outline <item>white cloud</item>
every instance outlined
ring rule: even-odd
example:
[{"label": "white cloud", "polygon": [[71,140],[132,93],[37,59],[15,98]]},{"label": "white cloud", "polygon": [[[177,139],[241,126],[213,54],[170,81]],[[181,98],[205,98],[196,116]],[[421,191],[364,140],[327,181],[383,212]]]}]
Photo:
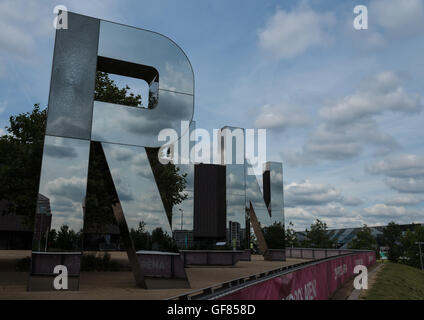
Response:
[{"label": "white cloud", "polygon": [[286,160],[291,165],[298,165],[314,163],[316,159],[333,160],[343,160],[356,157],[361,154],[365,146],[372,146],[375,155],[386,155],[398,148],[398,144],[394,138],[381,130],[374,117],[390,112],[409,114],[418,113],[424,108],[420,95],[406,92],[402,85],[402,78],[394,72],[386,71],[364,80],[357,91],[353,94],[346,96],[335,103],[328,103],[318,110],[319,115],[322,122],[313,130],[300,151],[288,156]]},{"label": "white cloud", "polygon": [[54,31],[52,22],[53,20],[46,17],[49,12],[53,18],[53,6],[50,11],[48,4],[35,1],[5,0],[0,3],[0,47],[4,50],[12,54],[16,57],[28,59],[34,55],[37,39],[40,36],[44,36],[50,32]]},{"label": "white cloud", "polygon": [[405,178],[424,177],[424,156],[409,154],[402,154],[404,155],[399,155],[388,157],[382,160],[376,162],[368,167],[367,169],[370,173],[387,175],[385,176],[396,178]]},{"label": "white cloud", "polygon": [[303,53],[310,47],[321,45],[329,39],[329,34],[326,29],[334,23],[334,17],[329,13],[321,13],[315,12],[309,8],[302,6],[290,12],[279,9],[268,20],[265,28],[259,31],[259,42],[261,47],[275,57],[281,59],[290,58]]},{"label": "white cloud", "polygon": [[255,126],[258,128],[270,129],[279,130],[283,131],[284,130],[291,127],[299,127],[307,125],[310,121],[309,117],[304,111],[301,107],[287,104],[283,103],[274,104],[273,105],[267,104],[259,108],[260,115],[255,119]]},{"label": "white cloud", "polygon": [[[314,210],[317,210],[321,213],[327,212],[328,213],[337,211],[339,215],[345,209],[336,203],[351,206],[356,206],[361,204],[361,200],[353,197],[344,197],[339,190],[330,185],[314,183],[308,180],[297,182],[288,183],[284,188],[285,200],[285,206],[287,207],[306,206],[304,207],[317,206]],[[324,210],[318,209],[325,204]]]},{"label": "white cloud", "polygon": [[398,191],[402,193],[424,193],[424,179],[414,178],[388,178],[384,180],[386,184],[393,189]]},{"label": "white cloud", "polygon": [[424,197],[410,194],[405,195],[397,196],[396,196],[385,201],[385,204],[391,206],[409,206],[416,205],[422,202],[424,202]]},{"label": "white cloud", "polygon": [[386,154],[397,147],[396,141],[390,136],[380,130],[375,120],[363,120],[354,122],[341,126],[323,122],[313,131],[302,148],[302,152],[296,154],[287,160],[291,165],[295,165],[297,160],[299,164],[311,162],[316,159],[333,160],[344,160],[356,157],[362,152],[365,145],[371,145],[375,147],[378,154]]},{"label": "white cloud", "polygon": [[398,217],[406,214],[406,210],[404,207],[398,206],[389,206],[385,204],[376,204],[372,206],[364,209],[364,211],[368,216],[377,217]]},{"label": "white cloud", "polygon": [[378,74],[365,81],[360,90],[353,94],[345,97],[335,104],[320,109],[319,113],[322,118],[328,121],[340,124],[345,124],[357,120],[380,114],[387,111],[410,113],[419,112],[422,108],[421,97],[417,94],[407,93],[401,85],[401,80],[399,76],[393,72],[387,71]]},{"label": "white cloud", "polygon": [[302,205],[306,206],[315,205],[319,205],[341,200],[341,194],[334,187],[326,185],[320,184],[313,184],[308,180],[298,182],[293,182],[285,186],[284,190],[285,194],[285,206],[292,207]]},{"label": "white cloud", "polygon": [[424,29],[424,4],[422,0],[373,0],[369,6],[369,20],[379,25],[384,29],[395,35],[404,36],[416,34]]},{"label": "white cloud", "polygon": [[424,193],[424,156],[407,154],[388,157],[370,165],[365,169],[370,173],[383,175],[386,177],[384,181],[389,187],[402,193]]}]

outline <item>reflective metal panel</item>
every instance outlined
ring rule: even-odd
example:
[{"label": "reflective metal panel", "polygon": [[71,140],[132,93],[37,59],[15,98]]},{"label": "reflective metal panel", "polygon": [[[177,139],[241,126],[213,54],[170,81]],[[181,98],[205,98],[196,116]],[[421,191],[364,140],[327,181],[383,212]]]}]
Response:
[{"label": "reflective metal panel", "polygon": [[158,106],[153,109],[138,108],[95,101],[94,106],[92,134],[91,140],[96,141],[126,144],[136,146],[159,147],[164,143],[157,140],[159,133],[162,129],[171,128],[180,133],[181,121],[191,121],[193,113],[193,101],[194,97],[191,95],[181,94],[160,90],[159,95]]},{"label": "reflective metal panel", "polygon": [[68,12],[68,29],[61,29],[56,31],[56,36],[52,70],[46,133],[52,135],[85,139],[90,139],[92,112],[92,106],[94,94],[99,28],[100,20]]},{"label": "reflective metal panel", "polygon": [[[89,141],[75,139],[46,136],[45,139],[39,190],[40,194],[49,200],[51,211],[51,222],[50,226],[46,226],[43,233],[47,235],[49,230],[56,230],[56,232],[74,232],[75,236],[69,236],[66,241],[56,241],[52,238],[48,239],[50,247],[37,236],[37,230],[34,238],[33,251],[77,251],[81,250],[81,238],[77,234],[82,230],[83,224],[83,206],[86,193],[86,182],[88,170],[89,149],[90,145]],[[45,214],[39,211],[39,215]],[[65,231],[66,227],[70,228]]]},{"label": "reflective metal panel", "polygon": [[159,89],[163,89],[181,93],[194,94],[194,78],[192,69],[189,60],[181,49],[170,39],[158,33],[132,27],[105,21],[101,21],[100,26],[99,46],[98,55],[104,57],[120,60],[153,67],[159,72]]},{"label": "reflective metal panel", "polygon": [[269,208],[271,212],[271,218],[272,222],[280,222],[284,224],[284,205],[283,194],[284,190],[283,181],[283,170],[282,163],[278,162],[267,162],[264,167],[265,172],[269,171],[270,183],[269,182],[270,192],[270,203]]},{"label": "reflective metal panel", "polygon": [[[256,214],[258,220],[262,227],[266,227],[271,225],[271,219],[267,207],[265,203],[261,189],[256,176],[254,175],[246,175],[246,207],[249,207],[249,203],[251,202]],[[252,168],[248,162],[246,162],[246,170],[249,170],[249,168]]]},{"label": "reflective metal panel", "polygon": [[129,229],[137,229],[142,221],[145,223],[145,230],[151,233],[154,229],[159,228],[171,235],[171,230],[155,179],[144,147],[126,146],[106,143],[102,143],[103,148],[123,210]]},{"label": "reflective metal panel", "polygon": [[176,132],[182,137],[172,145],[173,158],[179,164],[174,164],[178,169],[180,175],[186,175],[186,187],[182,193],[188,197],[179,204],[173,206],[172,213],[172,227],[174,239],[175,239],[179,248],[188,249],[192,248],[193,244],[194,192],[194,164],[190,160],[190,151],[196,142],[190,140],[190,136],[196,128],[196,122],[192,121],[189,126],[189,130],[182,132],[183,128]]},{"label": "reflective metal panel", "polygon": [[227,194],[240,195],[245,195],[245,165],[243,164],[228,164],[230,165],[226,165],[226,184]]},{"label": "reflective metal panel", "polygon": [[249,248],[248,243],[250,228],[246,222],[246,201],[245,196],[246,192],[245,188],[246,184],[245,149],[245,133],[243,128],[224,126],[220,132],[220,136],[221,164],[226,164],[226,190],[227,212],[226,226],[227,230],[227,244],[236,249]]}]

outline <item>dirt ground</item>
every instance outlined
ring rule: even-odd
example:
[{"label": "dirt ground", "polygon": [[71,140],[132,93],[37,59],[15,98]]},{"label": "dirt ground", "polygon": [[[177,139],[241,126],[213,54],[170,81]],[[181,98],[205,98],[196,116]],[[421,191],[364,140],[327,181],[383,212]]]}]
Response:
[{"label": "dirt ground", "polygon": [[[80,290],[72,292],[71,291],[57,292],[29,292],[26,290],[29,273],[25,272],[16,272],[15,269],[16,262],[20,259],[30,256],[31,251],[0,251],[0,300],[15,299],[92,299],[98,300],[102,299],[113,300],[126,299],[130,300],[149,299],[164,299],[179,295],[185,292],[210,286],[214,284],[227,281],[245,276],[251,275],[289,265],[295,264],[307,260],[303,259],[288,259],[284,262],[274,261],[264,261],[262,256],[252,255],[252,261],[241,261],[232,267],[194,267],[186,268],[186,272],[191,285],[191,289],[142,289],[135,286],[132,272],[82,272],[80,276]],[[123,264],[127,264],[128,262],[125,252],[112,252],[111,257]]]}]

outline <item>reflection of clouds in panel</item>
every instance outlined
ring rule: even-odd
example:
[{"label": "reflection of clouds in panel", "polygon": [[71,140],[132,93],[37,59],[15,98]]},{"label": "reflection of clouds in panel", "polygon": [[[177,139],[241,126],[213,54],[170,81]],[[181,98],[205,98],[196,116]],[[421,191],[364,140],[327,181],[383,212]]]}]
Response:
[{"label": "reflection of clouds in panel", "polygon": [[[170,234],[170,227],[151,168],[148,159],[145,148],[130,146],[121,146],[113,144],[102,143],[106,157],[126,219],[129,228],[138,228],[139,222],[144,221],[146,224],[146,230],[150,232],[155,228],[160,227]],[[121,158],[118,153],[123,151],[127,156]],[[127,198],[130,191],[131,198]]]},{"label": "reflection of clouds in panel", "polygon": [[60,229],[61,225],[65,224],[75,231],[82,229],[82,220],[83,214],[82,210],[83,202],[86,192],[86,181],[88,169],[89,147],[89,141],[46,136],[45,140],[42,167],[39,192],[50,199],[50,203],[52,214],[52,221],[51,228],[56,230]]},{"label": "reflection of clouds in panel", "polygon": [[82,203],[82,201],[85,196],[86,177],[82,178],[73,176],[73,177],[67,179],[67,178],[60,177],[54,180],[47,182],[47,192],[51,195],[61,197],[65,197],[74,201]]},{"label": "reflection of clouds in panel", "polygon": [[240,223],[241,228],[245,228],[246,213],[245,210],[245,198],[246,197],[237,195],[227,194],[227,224],[228,226],[228,221],[235,221]]},{"label": "reflection of clouds in panel", "polygon": [[194,81],[193,72],[188,59],[182,50],[172,41],[168,38],[157,33],[105,21],[101,21],[100,26],[98,55],[115,59],[154,67],[158,72],[160,76],[159,81],[160,89],[164,89],[193,94],[194,92]]},{"label": "reflection of clouds in panel", "polygon": [[270,172],[271,201],[270,206],[271,207],[272,219],[276,221],[284,222],[283,209],[284,205],[283,201],[283,192],[284,188],[283,183],[283,174],[282,163],[274,162],[268,162],[266,165]]},{"label": "reflection of clouds in panel", "polygon": [[153,147],[157,147],[162,146],[163,142],[158,141],[159,132],[163,129],[169,128],[180,131],[181,121],[191,121],[193,114],[193,96],[165,91],[160,91],[159,96],[159,102],[156,108],[152,109],[148,109],[131,107],[96,101],[94,102],[92,140],[99,141]]},{"label": "reflection of clouds in panel", "polygon": [[77,157],[77,154],[74,148],[65,146],[57,145],[46,145],[44,149],[44,153],[50,157],[62,159],[63,158],[73,158]]},{"label": "reflection of clouds in panel", "polygon": [[[193,78],[188,76],[187,75],[187,70],[191,67],[187,61],[179,60],[172,63],[166,62],[165,65],[166,74],[160,74],[160,88],[163,89],[179,92],[194,93],[189,89],[193,87]],[[180,87],[183,91],[179,90]],[[178,87],[176,86],[178,83]]]},{"label": "reflection of clouds in panel", "polygon": [[235,194],[244,195],[245,193],[245,166],[243,165],[236,165],[238,164],[233,165],[229,164],[231,165],[226,165],[226,182],[227,194]]},{"label": "reflection of clouds in panel", "polygon": [[117,169],[116,168],[112,170],[111,171],[111,175],[115,177],[113,182],[117,190],[119,189],[119,197],[120,201],[133,201],[134,197],[131,191],[130,187],[126,181],[127,181],[125,178],[120,176]]}]

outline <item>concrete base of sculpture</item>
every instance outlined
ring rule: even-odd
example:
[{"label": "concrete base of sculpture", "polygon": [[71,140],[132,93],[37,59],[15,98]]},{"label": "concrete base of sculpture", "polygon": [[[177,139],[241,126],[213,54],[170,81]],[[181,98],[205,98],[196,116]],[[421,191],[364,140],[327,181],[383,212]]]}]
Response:
[{"label": "concrete base of sculpture", "polygon": [[79,281],[81,258],[81,252],[32,252],[31,265],[31,271],[28,283],[28,291],[54,291],[59,289],[54,288],[54,279],[59,276],[59,273],[54,274],[54,268],[59,265],[66,266],[67,270],[68,284],[67,282],[68,287],[66,290],[71,291],[75,291],[79,290]]},{"label": "concrete base of sculpture", "polygon": [[239,261],[240,261],[245,253],[241,250],[179,250],[184,264],[184,266],[233,266]]},{"label": "concrete base of sculpture", "polygon": [[184,288],[190,288],[184,268],[184,266],[180,253],[152,251],[137,251],[136,253],[140,264],[141,270],[144,276],[147,288],[152,289],[161,289]]},{"label": "concrete base of sculpture", "polygon": [[251,253],[250,249],[245,249],[242,254],[240,260],[241,261],[251,261]]},{"label": "concrete base of sculpture", "polygon": [[264,256],[264,260],[269,261],[286,261],[286,254],[285,249],[268,249],[263,256]]}]

